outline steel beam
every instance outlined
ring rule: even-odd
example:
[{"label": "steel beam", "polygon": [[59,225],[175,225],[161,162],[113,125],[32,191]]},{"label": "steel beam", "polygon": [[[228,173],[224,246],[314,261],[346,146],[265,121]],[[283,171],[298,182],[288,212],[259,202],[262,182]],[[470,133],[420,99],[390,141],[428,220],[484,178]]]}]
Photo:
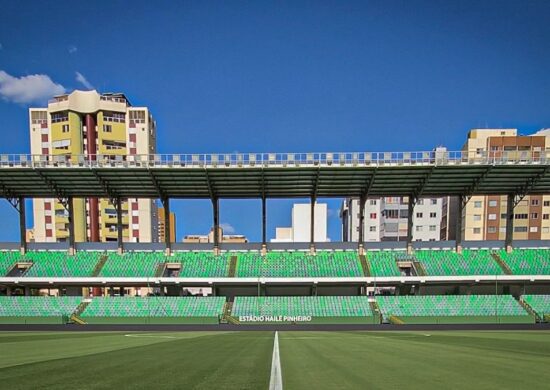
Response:
[{"label": "steel beam", "polygon": [[25,199],[21,196],[18,200],[19,221],[20,231],[20,252],[24,255],[27,249],[26,234],[26,218]]},{"label": "steel beam", "polygon": [[[412,248],[413,238],[413,231],[414,225],[413,220],[414,208],[416,204],[417,199],[413,193],[409,197],[407,223],[407,253],[412,255],[413,246]],[[399,225],[398,228],[399,231]]]},{"label": "steel beam", "polygon": [[69,253],[70,255],[74,255],[75,251],[75,239],[74,216],[74,202],[72,197],[68,197],[67,200],[67,206],[69,226],[68,231],[69,249]]},{"label": "steel beam", "polygon": [[116,198],[115,206],[117,214],[117,242],[118,252],[121,253],[123,252],[123,234],[122,213],[122,201],[120,198]]},{"label": "steel beam", "polygon": [[511,252],[513,247],[513,243],[514,221],[514,203],[515,195],[510,193],[507,197],[507,205],[506,220],[505,243],[505,247],[507,252]]},{"label": "steel beam", "polygon": [[165,250],[167,255],[171,255],[171,240],[172,238],[170,234],[170,230],[171,226],[170,221],[170,199],[164,196],[161,200],[164,210],[164,232]]}]

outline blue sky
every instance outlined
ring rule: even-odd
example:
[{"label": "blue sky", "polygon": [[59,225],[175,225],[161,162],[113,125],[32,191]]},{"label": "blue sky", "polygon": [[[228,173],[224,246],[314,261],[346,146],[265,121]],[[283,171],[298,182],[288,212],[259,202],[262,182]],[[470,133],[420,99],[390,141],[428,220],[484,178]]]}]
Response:
[{"label": "blue sky", "polygon": [[[87,83],[102,92],[125,92],[134,105],[149,105],[158,122],[158,152],[265,152],[430,150],[439,144],[455,150],[461,148],[470,127],[516,127],[526,134],[550,125],[550,1],[343,1],[157,2],[2,1],[0,16],[0,128],[2,135],[0,153],[24,153],[29,151],[27,107],[41,105],[49,91],[59,88],[71,90]],[[222,201],[221,220],[254,241],[260,240],[260,201]],[[178,219],[178,240],[185,234],[207,232],[211,223],[211,207],[208,201],[174,201],[172,207]],[[273,236],[275,226],[290,225],[290,201],[273,200],[268,202],[268,235]],[[0,204],[0,241],[18,240],[17,213],[3,200]],[[330,200],[329,235],[334,240],[340,240],[339,200]],[[6,88],[7,82],[14,82],[18,88]],[[20,79],[30,75],[42,75],[34,79]]]}]

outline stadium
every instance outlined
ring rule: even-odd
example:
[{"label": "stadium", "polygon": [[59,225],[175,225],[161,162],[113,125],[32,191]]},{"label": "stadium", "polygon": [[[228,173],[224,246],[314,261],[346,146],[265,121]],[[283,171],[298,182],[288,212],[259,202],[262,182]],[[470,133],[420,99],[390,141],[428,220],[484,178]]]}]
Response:
[{"label": "stadium", "polygon": [[[270,353],[274,330],[278,332],[273,352],[288,348],[299,356],[318,341],[325,348],[335,347],[333,337],[342,339],[337,348],[378,337],[389,346],[405,337],[423,337],[433,340],[466,337],[471,330],[498,331],[524,329],[529,333],[489,333],[495,348],[516,336],[521,349],[533,343],[546,343],[546,334],[535,332],[550,329],[550,249],[545,241],[512,241],[514,217],[510,217],[504,242],[414,242],[410,233],[406,241],[371,243],[266,243],[222,244],[215,233],[214,243],[127,243],[120,241],[109,243],[76,243],[71,235],[65,243],[27,243],[22,224],[20,244],[5,244],[1,253],[0,283],[6,296],[0,296],[0,327],[5,330],[54,331],[70,330],[75,333],[69,337],[89,337],[100,345],[117,336],[146,349],[160,348],[153,341],[176,344],[190,336],[198,349],[220,342],[270,346],[249,353]],[[235,197],[262,198],[262,234],[265,240],[266,199],[270,197],[308,197],[314,205],[316,197],[407,195],[411,198],[448,195],[458,196],[463,206],[471,196],[483,194],[506,194],[509,201],[508,214],[513,216],[513,205],[526,196],[550,191],[550,159],[540,153],[474,156],[459,152],[412,152],[408,153],[334,153],[223,155],[149,155],[117,160],[87,155],[70,157],[21,155],[0,157],[0,178],[5,196],[16,207],[25,223],[25,197],[55,197],[67,200],[70,222],[74,197],[101,197],[113,199],[159,197],[169,210],[170,198],[206,197],[212,201],[214,231],[219,231],[219,199]],[[299,363],[289,368],[290,376],[278,380],[291,386],[302,386]],[[268,380],[269,358],[263,375],[245,381],[254,388]],[[208,289],[210,296],[181,296],[187,287]],[[361,336],[343,331],[395,331],[387,336]],[[349,379],[338,377],[334,379],[353,388],[365,379],[361,376]],[[117,334],[86,336],[86,330],[123,331]],[[216,384],[240,387],[237,379],[228,377]],[[241,330],[258,331],[232,337],[230,332]],[[311,208],[311,235],[313,239],[315,207]],[[32,337],[57,339],[56,334],[37,335]],[[21,336],[6,337],[11,342],[22,341]],[[210,336],[206,331],[218,331],[221,336]],[[281,363],[286,376],[287,359]],[[119,211],[117,224],[122,225],[122,215]],[[400,333],[406,330],[416,330],[422,333]],[[250,364],[238,358],[234,364]],[[272,370],[269,381],[277,380]],[[355,355],[346,353],[346,362]],[[134,294],[141,289],[149,294]],[[36,294],[47,290],[46,297]]]}]

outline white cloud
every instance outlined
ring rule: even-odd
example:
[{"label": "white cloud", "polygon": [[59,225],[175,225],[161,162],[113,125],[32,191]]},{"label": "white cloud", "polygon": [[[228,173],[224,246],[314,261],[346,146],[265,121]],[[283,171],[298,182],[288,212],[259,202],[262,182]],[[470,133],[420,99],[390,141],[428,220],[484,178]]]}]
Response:
[{"label": "white cloud", "polygon": [[77,52],[78,48],[76,46],[72,45],[70,45],[67,49],[70,54],[72,54],[76,52]]},{"label": "white cloud", "polygon": [[48,75],[40,74],[29,75],[20,77],[15,77],[9,74],[4,71],[0,70],[0,97],[4,100],[22,104],[33,103],[41,103],[55,95],[63,94],[66,90],[63,86],[52,81]]},{"label": "white cloud", "polygon": [[77,81],[83,85],[86,88],[91,90],[94,89],[93,85],[80,73],[79,72],[75,72],[76,74],[76,81]]},{"label": "white cloud", "polygon": [[234,234],[236,230],[235,229],[231,224],[227,223],[221,223],[220,226],[223,230],[224,233],[229,234]]}]

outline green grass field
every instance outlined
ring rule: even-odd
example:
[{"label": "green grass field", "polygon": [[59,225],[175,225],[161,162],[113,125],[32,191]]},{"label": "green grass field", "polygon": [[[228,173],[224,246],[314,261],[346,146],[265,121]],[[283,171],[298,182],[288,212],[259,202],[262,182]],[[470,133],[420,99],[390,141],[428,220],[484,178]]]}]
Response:
[{"label": "green grass field", "polygon": [[[550,332],[439,332],[279,332],[279,341],[284,389],[391,389],[404,388],[441,389],[450,388],[485,389],[550,388]],[[112,388],[247,389],[267,389],[269,385],[274,332],[251,332],[111,333],[36,333],[12,332],[0,333],[0,389],[108,389]]]}]

